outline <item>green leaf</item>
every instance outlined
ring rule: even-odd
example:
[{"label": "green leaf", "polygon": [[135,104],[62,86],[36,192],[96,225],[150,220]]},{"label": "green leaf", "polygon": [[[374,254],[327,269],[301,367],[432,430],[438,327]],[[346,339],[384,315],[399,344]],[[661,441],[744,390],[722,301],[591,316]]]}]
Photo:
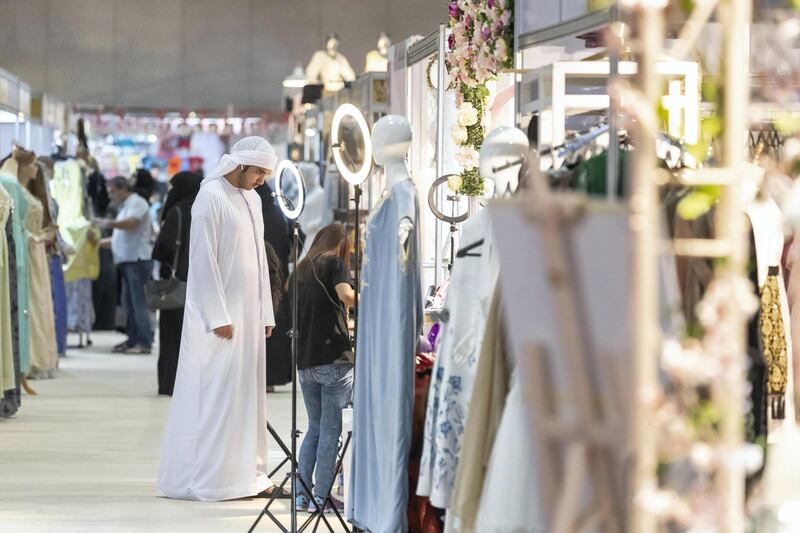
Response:
[{"label": "green leaf", "polygon": [[683,219],[689,221],[695,220],[709,212],[716,202],[719,196],[699,190],[695,190],[687,195],[678,203],[677,210],[678,215]]},{"label": "green leaf", "polygon": [[701,135],[703,139],[710,141],[717,137],[723,131],[723,119],[718,115],[715,115],[705,118],[701,122]]},{"label": "green leaf", "polygon": [[[800,131],[800,117],[788,111],[782,111],[777,114],[774,120],[774,124],[779,133],[786,135],[793,135],[799,131]],[[800,2],[800,0],[796,1]]]},{"label": "green leaf", "polygon": [[709,80],[703,80],[701,87],[702,100],[705,102],[718,103],[720,100],[720,92],[719,87],[715,81]]},{"label": "green leaf", "polygon": [[691,145],[686,145],[686,151],[694,157],[699,161],[705,161],[707,157],[708,151],[710,147],[710,142],[704,140],[699,143]]}]

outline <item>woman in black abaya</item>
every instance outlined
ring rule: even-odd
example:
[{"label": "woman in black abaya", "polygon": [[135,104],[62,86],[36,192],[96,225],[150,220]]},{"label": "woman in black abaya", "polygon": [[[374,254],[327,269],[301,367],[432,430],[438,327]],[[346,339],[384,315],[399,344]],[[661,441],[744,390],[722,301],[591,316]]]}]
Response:
[{"label": "woman in black abaya", "polygon": [[[152,258],[160,262],[160,277],[165,280],[172,275],[172,266],[177,254],[175,277],[183,281],[187,281],[189,257],[189,240],[191,220],[191,207],[200,189],[201,178],[192,172],[180,172],[171,179],[172,187],[168,193],[162,215],[162,227],[153,249]],[[159,349],[158,372],[159,394],[172,395],[177,370],[184,313],[184,308],[170,310],[162,310],[159,314]],[[180,249],[177,245],[180,225]]]}]

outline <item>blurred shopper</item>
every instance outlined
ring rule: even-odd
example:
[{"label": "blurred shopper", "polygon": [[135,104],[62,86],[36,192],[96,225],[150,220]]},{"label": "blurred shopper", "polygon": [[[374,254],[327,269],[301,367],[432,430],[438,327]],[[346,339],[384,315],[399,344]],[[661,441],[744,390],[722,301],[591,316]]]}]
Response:
[{"label": "blurred shopper", "polygon": [[113,229],[111,240],[112,255],[122,278],[122,304],[126,313],[126,332],[129,339],[113,348],[114,353],[149,354],[152,348],[153,336],[149,313],[146,303],[144,288],[147,281],[151,278],[152,264],[151,226],[149,216],[149,205],[143,197],[133,192],[127,179],[123,177],[115,177],[108,183],[107,190],[112,205],[117,207],[116,220],[98,219],[100,227]]},{"label": "blurred shopper", "polygon": [[134,182],[133,191],[150,203],[156,189],[156,182],[148,169],[140,168],[139,167],[133,177]]},{"label": "blurred shopper", "polygon": [[[189,257],[189,239],[191,223],[191,207],[200,189],[201,178],[192,172],[181,172],[175,175],[163,209],[161,230],[153,248],[152,258],[160,263],[160,279],[168,279],[173,276],[184,282],[188,279]],[[184,314],[184,308],[159,311],[159,349],[158,372],[158,390],[160,395],[172,395],[177,371]],[[175,272],[172,271],[173,262],[176,266]]]},{"label": "blurred shopper", "polygon": [[271,287],[273,302],[273,310],[276,324],[273,333],[266,341],[266,353],[267,357],[266,368],[266,391],[270,393],[275,392],[275,387],[289,383],[292,379],[291,342],[289,331],[291,327],[290,302],[285,297],[286,291],[285,280],[286,280],[280,259],[271,244],[265,240],[270,276]]},{"label": "blurred shopper", "polygon": [[150,165],[149,171],[154,181],[154,186],[157,197],[159,203],[164,203],[168,193],[169,187],[169,179],[166,173],[162,171],[161,167],[157,162]]},{"label": "blurred shopper", "polygon": [[[308,416],[308,429],[301,447],[299,459],[299,473],[306,487],[313,488],[314,503],[310,501],[307,494],[300,494],[295,504],[300,511],[319,509],[333,485],[338,444],[342,426],[342,410],[350,401],[353,383],[353,354],[347,319],[347,308],[353,305],[355,296],[350,277],[350,260],[352,249],[345,227],[339,224],[332,224],[320,230],[306,255],[289,281],[290,296],[293,289],[293,276],[298,275],[298,326],[300,334],[297,364],[303,396]],[[312,484],[312,472],[317,473]]]}]

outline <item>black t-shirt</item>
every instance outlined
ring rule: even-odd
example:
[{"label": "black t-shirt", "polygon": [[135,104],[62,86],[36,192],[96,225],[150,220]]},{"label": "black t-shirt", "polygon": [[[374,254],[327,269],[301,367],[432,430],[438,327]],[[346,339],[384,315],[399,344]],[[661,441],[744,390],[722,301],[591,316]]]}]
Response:
[{"label": "black t-shirt", "polygon": [[298,295],[298,324],[299,334],[298,357],[298,370],[321,365],[353,361],[352,347],[348,330],[345,306],[338,297],[336,286],[342,283],[347,283],[352,285],[350,275],[343,261],[336,256],[326,256],[317,259],[314,264],[314,270],[308,278],[299,280]]}]

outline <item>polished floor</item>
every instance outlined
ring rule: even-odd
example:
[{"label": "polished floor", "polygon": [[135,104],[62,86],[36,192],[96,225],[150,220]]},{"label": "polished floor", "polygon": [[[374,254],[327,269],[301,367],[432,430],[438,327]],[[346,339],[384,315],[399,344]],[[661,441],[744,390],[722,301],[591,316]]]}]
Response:
[{"label": "polished floor", "polygon": [[[121,340],[121,336],[109,333],[94,334],[92,348],[69,350],[57,379],[31,382],[38,396],[24,396],[22,409],[13,419],[0,419],[0,532],[59,532],[246,532],[259,513],[266,500],[252,499],[215,503],[175,501],[160,497],[154,485],[158,467],[160,441],[170,398],[156,396],[156,356],[111,355],[109,348]],[[291,424],[289,387],[269,395],[270,421],[280,435],[288,440]],[[288,501],[283,499],[273,506],[282,522],[289,526]],[[283,454],[270,438],[270,466],[278,464]],[[281,531],[265,518],[255,531]],[[299,426],[304,427],[304,409],[299,398]]]}]

